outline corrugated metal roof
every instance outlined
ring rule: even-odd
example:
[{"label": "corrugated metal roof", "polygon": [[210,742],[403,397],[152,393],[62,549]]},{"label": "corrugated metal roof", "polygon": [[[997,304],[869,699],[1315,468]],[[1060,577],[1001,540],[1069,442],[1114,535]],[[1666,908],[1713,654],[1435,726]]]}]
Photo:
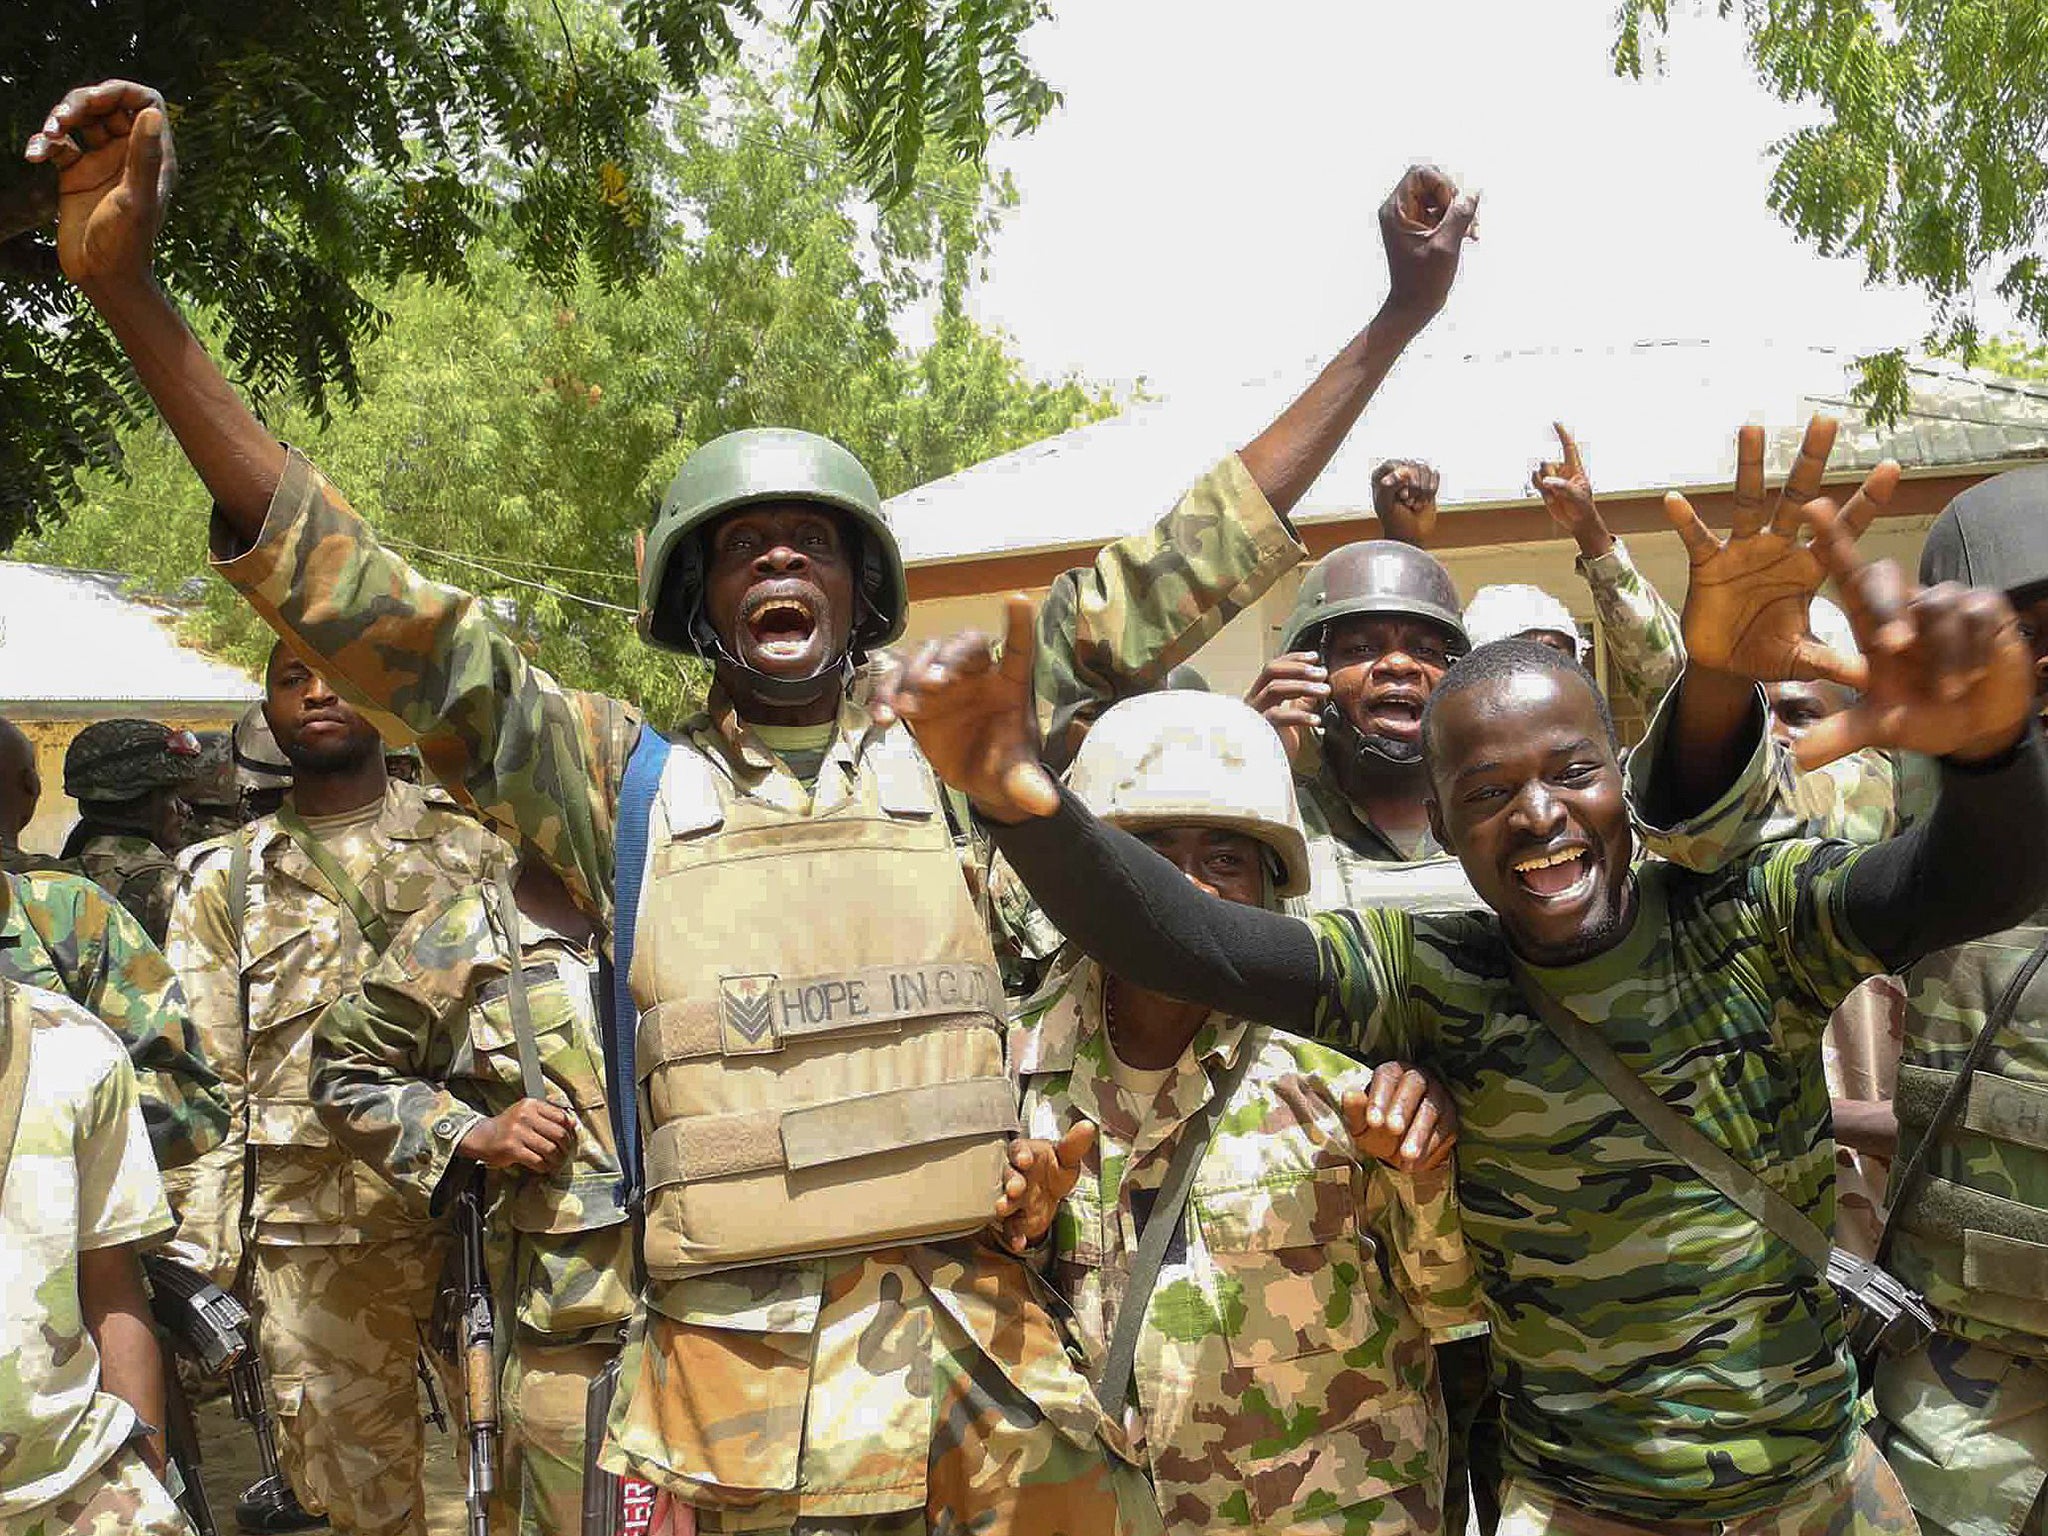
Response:
[{"label": "corrugated metal roof", "polygon": [[259,697],[260,689],[252,675],[183,644],[174,630],[175,611],[125,596],[119,575],[63,569],[24,562],[0,561],[0,705],[88,700],[151,703],[244,703]]},{"label": "corrugated metal roof", "polygon": [[[1823,346],[1672,339],[1618,348],[1412,355],[1400,361],[1351,437],[1294,514],[1301,521],[1350,516],[1371,510],[1369,477],[1376,464],[1393,455],[1428,459],[1442,474],[1441,506],[1448,512],[1531,499],[1527,477],[1538,459],[1556,456],[1550,421],[1563,419],[1582,445],[1597,491],[1608,497],[1727,487],[1734,473],[1734,427],[1753,420],[1770,427],[1772,472],[1788,465],[1808,415],[1825,410],[1845,421],[1831,469],[1848,475],[1890,456],[1914,471],[1951,473],[2048,455],[2048,388],[1925,358],[1912,363],[1910,415],[1894,430],[1881,432],[1846,405],[1853,380],[1853,354]],[[1260,431],[1323,366],[1319,360],[1284,374],[1208,396],[1143,402],[1115,418],[1057,436],[891,498],[887,505],[906,557],[914,565],[1089,544],[1139,530],[1156,518],[1197,474]]]}]

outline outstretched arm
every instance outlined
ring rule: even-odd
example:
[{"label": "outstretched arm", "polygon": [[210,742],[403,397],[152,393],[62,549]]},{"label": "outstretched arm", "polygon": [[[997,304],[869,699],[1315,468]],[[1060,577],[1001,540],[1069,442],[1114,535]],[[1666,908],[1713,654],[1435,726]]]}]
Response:
[{"label": "outstretched arm", "polygon": [[973,633],[927,644],[879,685],[872,707],[880,723],[900,718],[910,725],[933,768],[994,826],[997,843],[1061,931],[1119,975],[1142,987],[1266,1022],[1307,1029],[1315,1013],[1319,958],[1313,930],[1291,918],[1225,901],[1199,890],[1141,842],[1102,824],[1056,786],[1038,758],[1031,694],[1033,626],[1029,600],[1013,596],[1000,661],[988,636]]}]

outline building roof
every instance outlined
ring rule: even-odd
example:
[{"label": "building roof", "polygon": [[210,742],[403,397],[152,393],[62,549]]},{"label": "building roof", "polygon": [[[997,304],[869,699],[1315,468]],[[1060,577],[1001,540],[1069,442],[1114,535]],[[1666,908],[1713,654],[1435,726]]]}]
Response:
[{"label": "building roof", "polygon": [[123,578],[111,573],[80,571],[16,561],[0,561],[0,706],[29,704],[245,704],[261,695],[253,676],[184,644],[175,631],[176,610],[130,597],[122,592]]},{"label": "building roof", "polygon": [[[2048,387],[1923,358],[1911,362],[1909,415],[1893,430],[1879,431],[1847,404],[1854,379],[1854,354],[1829,347],[1674,339],[1614,348],[1423,354],[1402,358],[1350,439],[1294,512],[1296,522],[1353,517],[1371,511],[1370,472],[1388,456],[1423,458],[1439,469],[1445,513],[1534,501],[1528,478],[1536,461],[1557,456],[1551,421],[1564,420],[1581,444],[1596,489],[1604,498],[1728,488],[1734,476],[1734,428],[1752,420],[1769,427],[1771,470],[1782,474],[1810,414],[1826,411],[1844,421],[1829,477],[1853,478],[1885,457],[1898,458],[1909,474],[1991,470],[2048,454]],[[1321,359],[1284,374],[1206,396],[1143,401],[1117,416],[1003,455],[889,499],[888,510],[908,562],[921,565],[1096,544],[1146,527],[1209,465],[1260,431],[1315,376]]]}]

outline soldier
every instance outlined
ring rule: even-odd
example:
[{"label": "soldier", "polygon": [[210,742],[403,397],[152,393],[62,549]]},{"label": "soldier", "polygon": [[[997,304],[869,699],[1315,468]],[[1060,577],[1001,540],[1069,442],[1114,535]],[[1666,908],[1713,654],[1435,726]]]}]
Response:
[{"label": "soldier", "polygon": [[[2032,724],[2030,663],[2003,601],[1950,586],[1914,591],[1887,565],[1859,567],[1844,529],[1824,506],[1798,507],[1869,651],[1863,703],[1827,743],[1944,753],[1941,802],[1928,822],[1877,848],[1783,842],[1708,876],[1652,860],[1637,867],[1610,727],[1591,678],[1546,647],[1511,639],[1465,659],[1435,693],[1425,727],[1434,823],[1493,912],[1339,911],[1302,923],[1207,895],[1133,839],[1102,826],[1035,766],[1025,688],[1029,616],[1016,610],[1001,664],[977,636],[935,648],[877,700],[878,719],[908,719],[930,761],[995,824],[1000,846],[1071,939],[1136,985],[1438,1069],[1457,1100],[1460,1203],[1490,1314],[1509,1469],[1501,1528],[1511,1533],[1611,1531],[1613,1522],[1738,1532],[1910,1531],[1904,1499],[1861,1431],[1838,1297],[1814,1262],[1832,1169],[1816,1025],[1857,981],[2011,920],[2048,896],[2048,767]],[[1755,686],[1725,670],[1858,672],[1821,651],[1767,569],[1688,522],[1697,562],[1685,625],[1691,664],[1637,763],[1650,780],[1638,804],[1699,804],[1732,778],[1715,741],[1766,749]],[[1769,1231],[1678,1154],[1603,1085],[1640,1075],[1692,1125],[1778,1192]],[[1593,1076],[1601,1040],[1618,1075]]]},{"label": "soldier", "polygon": [[195,732],[201,750],[200,770],[184,787],[183,796],[187,811],[184,848],[230,834],[244,824],[238,775],[233,756],[231,731]]},{"label": "soldier", "polygon": [[[121,81],[69,95],[28,153],[59,165],[65,267],[110,322],[216,499],[219,568],[356,697],[403,721],[437,777],[537,848],[585,911],[611,923],[621,795],[630,763],[665,766],[647,830],[659,859],[626,858],[626,883],[649,882],[645,910],[629,902],[631,1007],[646,1019],[639,1072],[650,1120],[645,1298],[628,1351],[605,1464],[643,1473],[690,1500],[708,1528],[775,1528],[816,1521],[909,1531],[930,1518],[994,1529],[1148,1529],[1158,1517],[1017,1262],[968,1237],[984,1221],[1016,1105],[1003,1072],[994,955],[958,873],[938,787],[902,731],[875,731],[848,692],[861,655],[902,631],[907,583],[871,479],[841,448],[805,433],[735,433],[699,449],[679,471],[641,562],[641,630],[655,644],[712,659],[717,687],[672,752],[621,702],[565,689],[535,669],[474,602],[419,579],[237,401],[147,274],[171,164],[161,98]],[[1077,606],[1076,666],[1107,658],[1128,674],[1242,586],[1262,544],[1326,462],[1400,351],[1445,302],[1476,207],[1432,172],[1414,171],[1381,211],[1394,285],[1383,310],[1275,425],[1199,483],[1182,504],[1202,551],[1177,547],[1165,576]],[[917,1042],[878,1070],[904,1107],[900,1125],[842,1106],[874,1042],[834,1034],[878,994]],[[315,543],[351,568],[348,584],[302,579]]]},{"label": "soldier", "polygon": [[244,824],[275,812],[282,804],[292,784],[292,765],[274,740],[260,702],[247,710],[238,722],[232,736],[232,752],[237,785]]},{"label": "soldier", "polygon": [[19,1536],[193,1536],[165,1485],[164,1376],[135,1254],[167,1234],[172,1224],[137,1105],[135,1080],[119,1043],[104,1026],[66,998],[0,981],[0,1361],[0,1527]]},{"label": "soldier", "polygon": [[[244,1220],[249,1241],[247,1283],[258,1319],[258,1344],[274,1398],[284,1464],[302,1508],[344,1533],[424,1533],[423,1448],[415,1372],[420,1327],[431,1314],[446,1248],[445,1228],[410,1208],[382,1178],[333,1143],[310,1104],[311,1034],[321,1008],[355,984],[400,926],[505,864],[507,850],[479,824],[431,802],[416,787],[388,781],[377,732],[282,642],[273,649],[265,675],[267,724],[295,769],[285,806],[233,837],[194,849],[172,924],[168,951],[187,988],[199,1034],[237,1099],[230,1137],[180,1181],[177,1256],[228,1288],[243,1269]],[[288,1510],[275,1517],[285,1528],[306,1516]]]},{"label": "soldier", "polygon": [[1563,602],[1537,586],[1519,583],[1504,583],[1480,587],[1463,613],[1463,626],[1472,647],[1507,638],[1523,638],[1543,643],[1575,662],[1582,657],[1577,625]]},{"label": "soldier", "polygon": [[81,819],[66,840],[61,856],[133,912],[156,943],[163,943],[179,879],[174,854],[186,844],[187,811],[180,791],[206,768],[201,745],[191,732],[140,719],[116,719],[89,724],[72,739],[65,756],[65,792],[79,803]]},{"label": "soldier", "polygon": [[[1912,1353],[1880,1357],[1875,1376],[1876,1431],[1925,1531],[1970,1536],[2039,1536],[2048,1522],[2048,1144],[2036,1106],[2048,1069],[2048,979],[2030,971],[2048,945],[2048,905],[2016,928],[1929,957],[1907,975],[1908,1009],[1895,1104],[1900,1138],[1889,1191],[1888,1263],[1902,1281],[1922,1289],[1940,1319],[1941,1333]],[[1929,531],[1920,560],[1922,581],[1957,580],[2007,595],[2029,645],[2040,706],[2048,712],[2048,530],[2040,515],[2048,471],[2025,469],[1998,476],[1957,496]],[[1879,776],[1874,787],[1846,790],[1845,805],[1897,795],[1901,820],[1922,815],[1911,790]],[[1982,868],[1986,878],[2018,854],[2008,847]],[[2023,812],[2015,805],[2009,829],[2017,839],[2028,836]]]},{"label": "soldier", "polygon": [[[1221,1528],[1435,1533],[1442,1528],[1446,1431],[1427,1329],[1471,1320],[1477,1297],[1446,1165],[1402,1174],[1359,1159],[1343,1110],[1362,1120],[1368,1073],[1334,1050],[1129,986],[1072,951],[1043,991],[1023,1005],[1012,1031],[1012,1067],[1023,1076],[1026,1134],[1053,1143],[1089,1128],[1093,1145],[1060,1209],[1049,1266],[1057,1288],[1072,1307],[1098,1383],[1125,1307],[1146,1308],[1124,1366],[1137,1399],[1130,1417],[1171,1532],[1184,1536]],[[1308,864],[1286,755],[1268,726],[1238,699],[1167,691],[1117,704],[1093,728],[1068,776],[1069,789],[1108,823],[1133,832],[1200,886],[1235,901],[1271,907],[1308,886]],[[1157,1220],[1176,1225],[1147,1297],[1131,1293],[1135,1245]],[[1184,1209],[1163,1206],[1186,1139],[1204,1140]],[[1419,1156],[1431,1130],[1420,1112],[1408,1133]]]},{"label": "soldier", "polygon": [[41,797],[42,785],[33,744],[15,723],[0,718],[0,870],[13,872],[54,866],[55,860],[22,851],[18,843],[22,831],[34,817]]},{"label": "soldier", "polygon": [[[393,1183],[409,1209],[424,1219],[442,1210],[479,1163],[492,1170],[488,1192],[500,1329],[509,1334],[499,1398],[504,1451],[494,1519],[538,1536],[574,1536],[581,1528],[586,1400],[591,1383],[617,1352],[621,1329],[631,1317],[636,1286],[630,1213],[619,1198],[620,1168],[606,1111],[599,970],[593,927],[543,861],[529,857],[509,895],[501,885],[474,885],[413,920],[359,984],[325,1011],[315,1033],[312,1093],[323,1120],[340,1142]],[[548,1096],[526,1096],[524,1029]],[[524,991],[523,1015],[511,988],[516,978]]]}]

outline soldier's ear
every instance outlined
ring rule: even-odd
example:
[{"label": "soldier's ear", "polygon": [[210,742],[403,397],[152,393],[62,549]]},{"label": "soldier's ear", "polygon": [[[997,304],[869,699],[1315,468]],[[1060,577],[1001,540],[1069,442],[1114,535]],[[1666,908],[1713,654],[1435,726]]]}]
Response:
[{"label": "soldier's ear", "polygon": [[1432,835],[1440,847],[1455,856],[1457,851],[1453,844],[1443,817],[1441,807],[1432,785],[1430,793],[1425,801],[1425,807]]}]

